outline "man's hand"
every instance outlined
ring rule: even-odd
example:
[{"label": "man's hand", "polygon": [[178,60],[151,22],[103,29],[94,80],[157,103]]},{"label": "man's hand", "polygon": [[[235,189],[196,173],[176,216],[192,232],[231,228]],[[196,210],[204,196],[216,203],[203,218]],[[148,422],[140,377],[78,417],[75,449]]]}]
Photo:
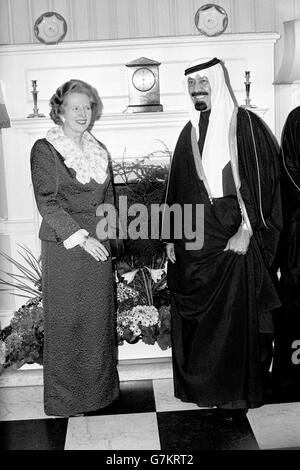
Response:
[{"label": "man's hand", "polygon": [[177,262],[176,261],[176,257],[175,254],[174,245],[173,243],[167,243],[166,246],[166,253],[169,260],[173,263]]},{"label": "man's hand", "polygon": [[225,248],[224,251],[230,250],[238,254],[240,254],[245,255],[248,249],[251,236],[248,230],[247,229],[240,226],[237,232],[229,239]]}]

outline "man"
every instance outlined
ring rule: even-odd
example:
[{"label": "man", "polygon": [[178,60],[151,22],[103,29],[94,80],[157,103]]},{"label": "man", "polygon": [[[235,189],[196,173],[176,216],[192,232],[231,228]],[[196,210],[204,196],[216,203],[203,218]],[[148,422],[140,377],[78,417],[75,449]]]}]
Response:
[{"label": "man", "polygon": [[282,150],[281,154],[282,174],[281,185],[284,220],[279,252],[280,280],[280,292],[282,304],[282,308],[277,311],[274,317],[275,323],[275,334],[274,353],[273,376],[275,388],[278,399],[299,400],[300,394],[300,106],[290,112],[282,133]]},{"label": "man", "polygon": [[180,134],[173,157],[166,201],[168,205],[179,204],[183,211],[187,204],[204,204],[204,243],[201,249],[188,249],[185,237],[178,239],[174,236],[168,240],[166,247],[168,259],[168,282],[172,298],[172,347],[175,396],[184,401],[194,402],[201,406],[216,406],[230,411],[224,411],[225,417],[230,420],[245,414],[248,408],[259,406],[264,402],[264,383],[270,364],[273,326],[270,311],[280,305],[271,272],[281,227],[281,212],[278,175],[278,153],[272,135],[258,116],[245,109],[236,107],[226,82],[223,67],[218,59],[199,59],[189,66],[185,73],[190,119]]}]

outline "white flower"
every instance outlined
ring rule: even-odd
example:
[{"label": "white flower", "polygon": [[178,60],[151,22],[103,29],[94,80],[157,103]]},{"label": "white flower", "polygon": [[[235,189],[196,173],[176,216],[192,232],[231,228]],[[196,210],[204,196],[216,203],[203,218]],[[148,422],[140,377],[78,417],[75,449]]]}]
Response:
[{"label": "white flower", "polygon": [[117,327],[117,331],[118,333],[122,338],[123,334],[123,330],[118,326]]},{"label": "white flower", "polygon": [[124,336],[124,331],[127,327],[132,333],[132,339],[142,334],[141,327],[148,328],[152,326],[156,325],[160,326],[159,313],[157,309],[153,306],[143,305],[138,305],[130,310],[118,312],[117,319],[117,330],[120,337]]},{"label": "white flower", "polygon": [[[158,324],[159,320],[159,315],[158,311],[154,306],[150,306],[138,305],[131,310],[132,316],[135,318],[145,326],[150,326],[157,324]],[[146,321],[146,325],[145,324]]]},{"label": "white flower", "polygon": [[140,327],[139,329],[136,325],[135,327],[130,327],[130,329],[134,334],[134,336],[139,336],[141,333]]},{"label": "white flower", "polygon": [[135,276],[138,271],[138,269],[131,271],[121,275],[125,281],[129,284],[134,280]]},{"label": "white flower", "polygon": [[163,269],[151,269],[147,267],[148,270],[154,283],[157,283],[162,277],[165,273],[165,270]]},{"label": "white flower", "polygon": [[138,292],[123,283],[118,283],[117,288],[117,298],[119,302],[121,302],[125,300],[130,298],[134,299],[138,296]]}]

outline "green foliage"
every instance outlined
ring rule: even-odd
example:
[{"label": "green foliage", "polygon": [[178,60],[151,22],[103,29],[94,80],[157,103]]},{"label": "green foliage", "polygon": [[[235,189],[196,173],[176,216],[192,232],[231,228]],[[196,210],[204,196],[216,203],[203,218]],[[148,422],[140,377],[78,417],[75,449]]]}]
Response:
[{"label": "green foliage", "polygon": [[[117,331],[120,345],[124,340],[130,343],[140,340],[147,344],[158,344],[160,348],[164,350],[170,347],[170,294],[167,287],[166,276],[166,257],[163,243],[158,239],[151,239],[150,233],[159,233],[160,219],[154,220],[149,218],[148,223],[148,239],[127,240],[125,254],[117,260],[116,267],[119,281],[117,286],[118,294],[118,324]],[[151,162],[151,158],[158,155],[153,153],[142,159],[114,164],[114,171],[115,179],[121,180],[122,184],[117,185],[117,196],[126,196],[128,207],[135,203],[143,204],[147,209],[149,215],[151,212],[151,204],[163,204],[165,196],[166,184],[169,172],[169,165],[162,165]],[[148,306],[155,308],[159,319],[155,325],[144,325],[141,321],[137,324],[133,314],[137,305],[141,308]],[[171,158],[171,153],[166,147],[163,152],[159,152],[159,156]],[[127,229],[132,221],[133,217],[127,217]]]},{"label": "green foliage", "polygon": [[28,247],[24,245],[18,244],[21,249],[18,252],[25,262],[25,265],[19,262],[8,255],[0,251],[0,255],[7,261],[9,262],[19,270],[20,274],[16,274],[7,272],[2,272],[9,278],[7,279],[0,278],[0,286],[6,286],[0,289],[0,292],[9,292],[21,297],[30,298],[35,297],[40,295],[42,290],[42,273],[41,260],[40,258],[36,258]]},{"label": "green foliage", "polygon": [[[127,196],[128,209],[133,204],[143,204],[147,209],[149,215],[151,212],[151,204],[163,204],[169,169],[169,165],[156,164],[150,161],[152,157],[170,157],[171,153],[167,148],[163,151],[150,154],[146,157],[135,161],[123,161],[120,163],[114,163],[113,168],[115,180],[122,182],[116,184],[116,189],[117,203],[120,196]],[[151,239],[151,233],[159,234],[159,228],[160,220],[155,220],[148,217],[148,239],[126,240],[126,251],[121,261],[126,263],[133,267],[151,266],[153,268],[161,264],[164,257],[164,244],[158,239]],[[127,224],[127,230],[134,217],[128,215]]]}]

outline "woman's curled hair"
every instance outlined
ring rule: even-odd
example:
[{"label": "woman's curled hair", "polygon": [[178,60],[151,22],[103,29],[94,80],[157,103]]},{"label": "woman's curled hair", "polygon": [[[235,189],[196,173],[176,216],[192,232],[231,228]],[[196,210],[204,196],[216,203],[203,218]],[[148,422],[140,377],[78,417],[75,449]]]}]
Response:
[{"label": "woman's curled hair", "polygon": [[63,123],[61,116],[63,112],[62,106],[67,96],[72,93],[81,93],[86,95],[89,97],[92,111],[92,116],[91,123],[89,127],[92,127],[95,121],[99,119],[101,115],[103,106],[97,90],[87,83],[81,80],[75,79],[71,79],[59,87],[51,98],[49,103],[51,108],[50,112],[50,116],[54,123],[58,125],[62,125]]}]

